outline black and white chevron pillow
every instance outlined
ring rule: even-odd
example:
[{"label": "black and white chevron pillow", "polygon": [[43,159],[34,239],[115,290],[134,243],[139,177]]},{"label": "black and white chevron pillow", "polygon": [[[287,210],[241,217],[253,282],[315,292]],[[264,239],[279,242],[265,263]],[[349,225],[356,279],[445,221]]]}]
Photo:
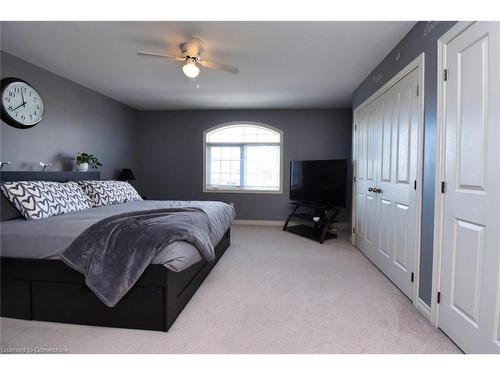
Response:
[{"label": "black and white chevron pillow", "polygon": [[134,187],[127,182],[123,181],[92,180],[78,181],[80,186],[92,202],[92,206],[95,207],[119,204],[134,201],[139,201],[143,200]]},{"label": "black and white chevron pillow", "polygon": [[0,188],[5,196],[27,220],[39,219],[85,209],[92,207],[89,199],[77,183],[73,182],[62,183],[47,181],[19,181],[15,182],[4,182]]}]

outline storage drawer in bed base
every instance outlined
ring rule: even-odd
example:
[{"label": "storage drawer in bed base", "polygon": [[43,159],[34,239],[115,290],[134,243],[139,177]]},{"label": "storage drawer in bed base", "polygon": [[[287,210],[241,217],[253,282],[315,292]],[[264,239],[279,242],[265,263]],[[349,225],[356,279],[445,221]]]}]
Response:
[{"label": "storage drawer in bed base", "polygon": [[100,326],[167,331],[217,262],[222,256],[230,243],[230,229],[216,247],[216,260],[212,262],[201,261],[181,272],[168,271],[163,265],[150,265],[135,285],[118,303],[115,307],[110,308],[103,304],[85,284],[83,275],[58,260],[43,260],[8,258],[1,258],[1,315],[5,317],[24,319]]}]

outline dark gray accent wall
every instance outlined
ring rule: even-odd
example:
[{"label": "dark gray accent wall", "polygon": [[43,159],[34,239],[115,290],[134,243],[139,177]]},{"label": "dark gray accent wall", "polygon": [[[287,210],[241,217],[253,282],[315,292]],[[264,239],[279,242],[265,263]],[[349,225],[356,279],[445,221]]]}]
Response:
[{"label": "dark gray accent wall", "polygon": [[1,77],[18,77],[33,85],[42,96],[45,106],[44,118],[38,125],[29,129],[16,129],[2,122],[0,128],[1,148],[0,157],[2,161],[11,161],[13,165],[4,167],[4,170],[40,170],[39,161],[56,162],[50,170],[72,170],[74,156],[79,152],[90,152],[96,155],[104,165],[101,169],[103,178],[112,178],[122,168],[135,166],[136,153],[135,138],[135,126],[136,114],[135,110],[112,99],[18,58],[1,50],[0,61]]},{"label": "dark gray accent wall", "polygon": [[[153,199],[191,199],[218,200],[235,203],[238,219],[257,220],[284,220],[291,208],[289,201],[289,164],[291,160],[343,158],[351,159],[352,110],[348,109],[322,110],[210,110],[188,111],[141,111],[138,116],[139,133],[138,138],[140,153],[138,157],[138,183],[142,193]],[[284,194],[203,193],[203,132],[213,126],[232,121],[252,121],[267,124],[282,130],[284,134]],[[351,210],[347,210],[340,219],[347,222]]]},{"label": "dark gray accent wall", "polygon": [[436,124],[437,110],[437,40],[457,22],[448,21],[444,22],[432,21],[434,22],[418,22],[401,41],[370,74],[353,93],[353,108],[355,108],[382,86],[420,54],[425,52],[425,104],[424,127],[424,154],[422,224],[420,264],[420,276],[419,297],[430,306],[431,302],[433,255],[434,207],[435,179],[435,164],[437,152]]}]

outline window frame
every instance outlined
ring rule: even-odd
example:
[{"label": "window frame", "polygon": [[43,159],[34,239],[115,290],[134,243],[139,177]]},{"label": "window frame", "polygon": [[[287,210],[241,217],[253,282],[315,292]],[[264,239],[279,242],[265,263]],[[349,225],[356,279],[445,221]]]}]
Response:
[{"label": "window frame", "polygon": [[[256,194],[283,194],[283,184],[284,162],[283,158],[284,154],[284,148],[283,131],[272,126],[258,122],[248,121],[235,121],[217,125],[206,129],[203,133],[203,193],[238,193],[243,194],[247,193]],[[245,189],[244,187],[224,188],[208,187],[208,179],[209,167],[207,163],[209,159],[208,150],[209,145],[233,147],[241,147],[242,156],[244,151],[244,145],[253,145],[257,146],[276,145],[280,145],[279,176],[279,190],[250,189]],[[207,143],[207,134],[216,130],[237,125],[249,125],[259,127],[273,131],[279,134],[279,143],[268,143],[264,142],[260,143],[255,143],[251,142],[247,143],[243,142],[229,143]],[[240,166],[240,180],[243,173],[244,168]],[[242,164],[244,159],[242,158]]]}]

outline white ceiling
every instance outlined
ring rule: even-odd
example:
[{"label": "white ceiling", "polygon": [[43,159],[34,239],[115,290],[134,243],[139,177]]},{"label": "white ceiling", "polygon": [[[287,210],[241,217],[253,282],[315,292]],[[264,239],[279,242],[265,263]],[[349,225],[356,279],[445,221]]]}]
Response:
[{"label": "white ceiling", "polygon": [[[351,106],[351,93],[370,72],[410,29],[415,22],[2,22],[1,48],[7,52],[126,104],[137,109],[208,109],[231,108],[329,108]],[[205,40],[205,58],[240,67],[238,75],[203,69],[195,83],[182,74],[180,63],[158,58],[136,56],[136,51],[143,50],[177,55],[179,45],[191,35],[198,35]]]}]

